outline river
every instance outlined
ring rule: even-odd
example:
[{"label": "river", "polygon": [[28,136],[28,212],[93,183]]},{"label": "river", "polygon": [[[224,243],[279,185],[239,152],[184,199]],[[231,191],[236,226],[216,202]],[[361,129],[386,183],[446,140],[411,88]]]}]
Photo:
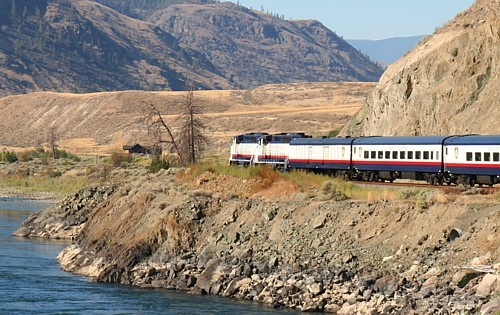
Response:
[{"label": "river", "polygon": [[18,199],[0,199],[0,314],[193,314],[292,314],[292,312],[270,309],[260,304],[212,296],[195,296],[177,292],[141,289],[124,285],[94,283],[87,278],[64,272],[60,269],[56,260],[57,254],[69,243],[62,241],[54,241],[17,238],[10,236],[30,214],[49,205]]}]

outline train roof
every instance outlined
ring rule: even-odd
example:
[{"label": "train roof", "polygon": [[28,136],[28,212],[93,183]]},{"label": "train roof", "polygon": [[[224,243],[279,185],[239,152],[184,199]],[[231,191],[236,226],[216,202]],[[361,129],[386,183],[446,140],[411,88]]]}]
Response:
[{"label": "train roof", "polygon": [[441,144],[446,137],[444,136],[386,136],[377,136],[373,137],[361,137],[354,140],[353,144],[356,145],[428,145]]},{"label": "train roof", "polygon": [[290,145],[350,145],[355,138],[294,138],[290,143]]},{"label": "train roof", "polygon": [[500,135],[466,135],[462,136],[454,136],[449,138],[445,140],[444,144],[447,145],[500,145]]},{"label": "train roof", "polygon": [[237,143],[258,143],[259,139],[264,136],[268,135],[268,133],[264,133],[258,132],[256,133],[252,133],[237,135],[232,138],[235,139],[236,139]]}]

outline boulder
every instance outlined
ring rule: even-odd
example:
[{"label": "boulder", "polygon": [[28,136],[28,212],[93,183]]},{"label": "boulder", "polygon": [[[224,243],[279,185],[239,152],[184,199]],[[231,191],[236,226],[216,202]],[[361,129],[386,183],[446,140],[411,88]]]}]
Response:
[{"label": "boulder", "polygon": [[476,291],[476,296],[479,297],[484,298],[489,296],[497,292],[500,292],[500,275],[487,274],[479,284]]},{"label": "boulder", "polygon": [[228,273],[228,267],[223,265],[223,261],[219,259],[211,259],[207,264],[205,269],[198,278],[195,287],[200,289],[206,293],[209,293],[212,285],[220,280],[222,276]]}]

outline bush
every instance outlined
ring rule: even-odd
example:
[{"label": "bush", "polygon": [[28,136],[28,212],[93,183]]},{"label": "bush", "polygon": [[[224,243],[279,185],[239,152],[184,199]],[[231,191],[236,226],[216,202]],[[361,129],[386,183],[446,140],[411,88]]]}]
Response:
[{"label": "bush", "polygon": [[133,160],[133,158],[131,154],[127,153],[117,152],[113,152],[111,155],[111,159],[113,166],[118,167],[122,165],[124,163],[131,163]]},{"label": "bush", "polygon": [[149,173],[156,173],[161,170],[164,169],[169,169],[172,165],[172,161],[169,160],[165,158],[158,155],[154,155],[148,169]]},{"label": "bush", "polygon": [[416,195],[416,205],[417,209],[422,210],[424,210],[428,208],[432,203],[431,199],[432,195],[432,191],[431,191],[427,189],[422,189],[421,191],[420,189]]},{"label": "bush", "polygon": [[11,163],[18,161],[18,157],[15,152],[3,151],[0,155],[0,161]]}]

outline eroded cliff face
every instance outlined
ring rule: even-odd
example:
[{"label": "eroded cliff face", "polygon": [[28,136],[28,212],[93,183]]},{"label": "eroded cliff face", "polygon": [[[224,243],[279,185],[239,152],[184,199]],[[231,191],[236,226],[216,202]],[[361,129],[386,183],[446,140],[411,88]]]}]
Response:
[{"label": "eroded cliff face", "polygon": [[426,38],[414,49],[401,59],[389,67],[380,79],[379,83],[368,98],[363,108],[344,129],[341,134],[354,136],[361,135],[428,135],[478,133],[485,134],[500,134],[500,77],[500,0],[478,0],[470,9],[460,14],[430,37]]}]

